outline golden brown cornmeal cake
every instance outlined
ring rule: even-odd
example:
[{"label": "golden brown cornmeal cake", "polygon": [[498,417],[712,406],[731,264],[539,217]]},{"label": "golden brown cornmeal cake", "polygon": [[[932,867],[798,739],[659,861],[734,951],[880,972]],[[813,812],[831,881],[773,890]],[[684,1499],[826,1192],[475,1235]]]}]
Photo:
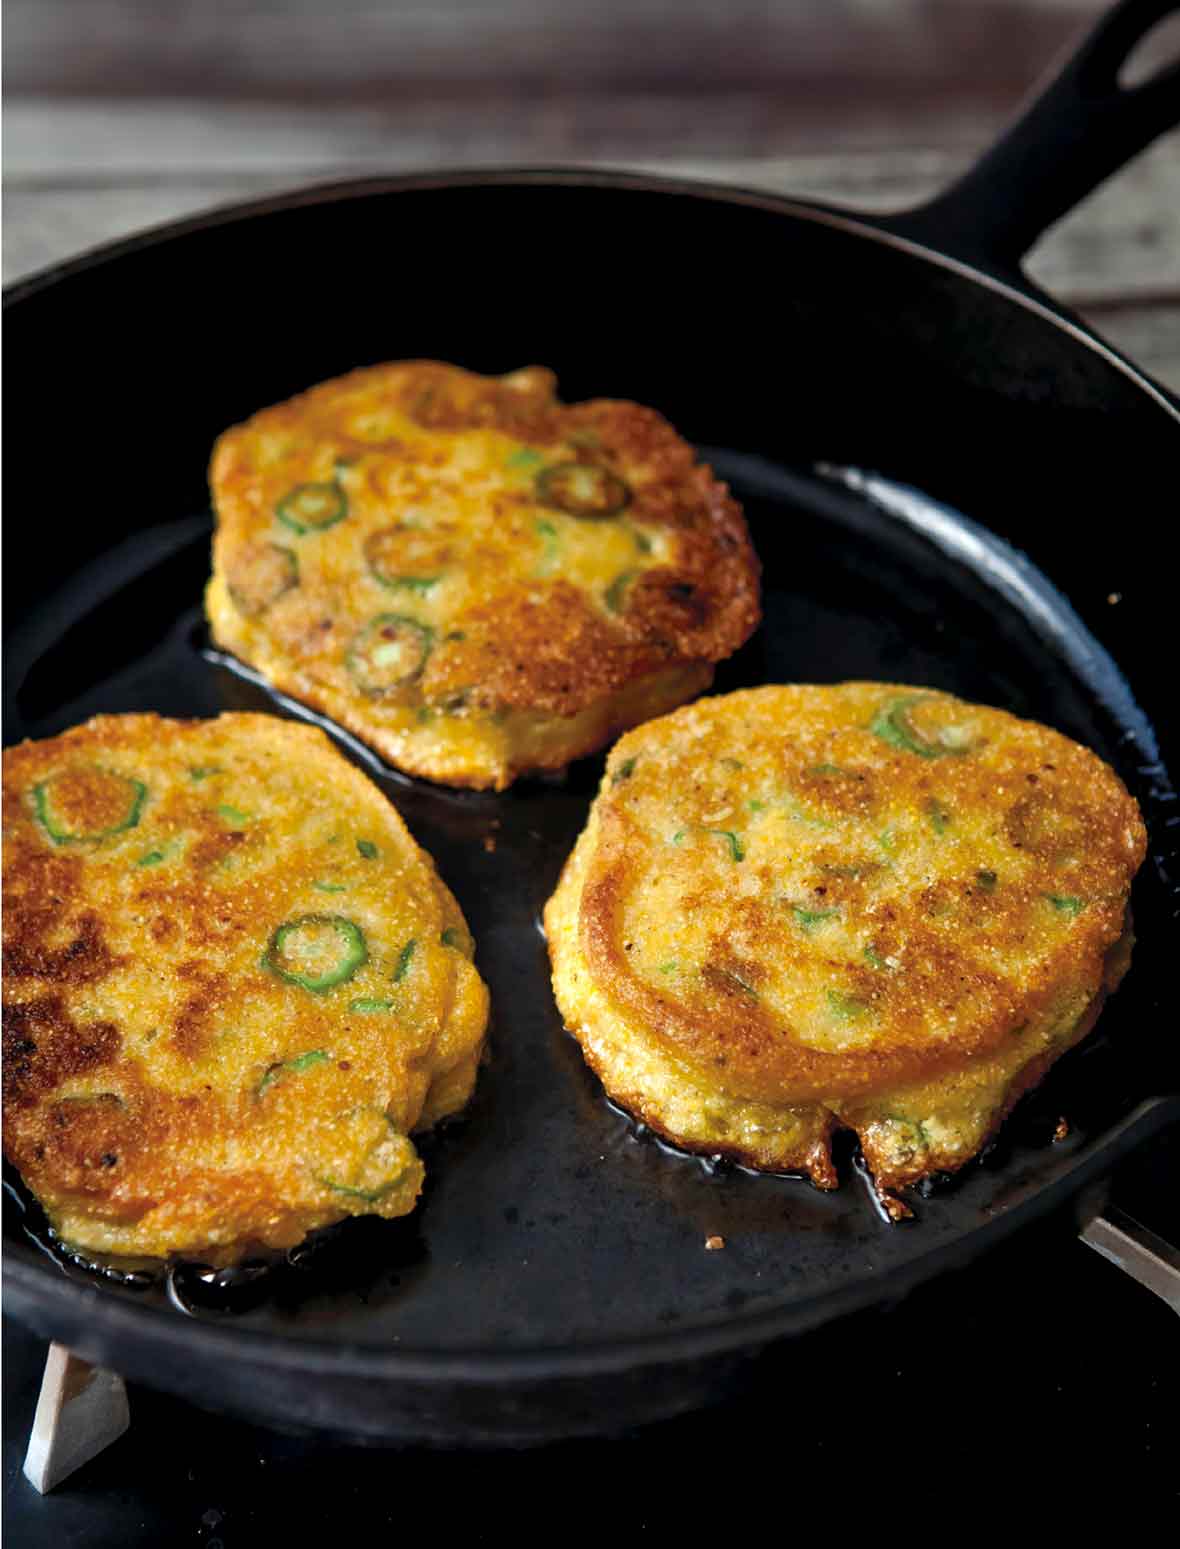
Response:
[{"label": "golden brown cornmeal cake", "polygon": [[353,1214],[398,1216],[413,1209],[424,1171],[408,1135],[461,1108],[473,1087],[489,1006],[460,909],[388,801],[313,728],[261,715],[229,714],[210,721],[168,721],[152,715],[103,716],[48,741],[24,743],[4,754],[4,1147],[65,1242],[88,1254],[155,1257],[176,1254],[225,1265],[256,1247],[289,1247],[311,1230]]},{"label": "golden brown cornmeal cake", "polygon": [[829,1144],[835,1127],[854,1129],[881,1192],[962,1165],[978,1151],[1019,1096],[1086,1033],[1129,961],[1128,891],[1146,848],[1139,810],[1115,774],[1091,752],[1043,726],[925,689],[850,682],[832,687],[765,687],[702,701],[631,732],[612,749],[601,790],[545,915],[556,997],[568,1025],[612,1096],[663,1135],[690,1150],[725,1154],[758,1169],[804,1170],[822,1187],[836,1185]]},{"label": "golden brown cornmeal cake", "polygon": [[259,670],[273,686],[330,715],[403,770],[454,785],[503,788],[524,771],[558,769],[619,732],[692,697],[712,682],[713,666],[747,639],[759,620],[757,564],[738,504],[657,412],[627,402],[558,403],[553,373],[535,366],[492,379],[434,362],[403,362],[357,371],[262,412],[221,436],[212,458],[211,484],[217,519],[207,610],[216,642]]}]

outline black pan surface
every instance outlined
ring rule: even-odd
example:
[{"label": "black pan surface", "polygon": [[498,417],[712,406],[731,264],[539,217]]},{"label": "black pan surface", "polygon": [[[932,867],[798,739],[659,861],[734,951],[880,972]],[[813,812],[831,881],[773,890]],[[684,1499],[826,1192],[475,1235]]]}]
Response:
[{"label": "black pan surface", "polygon": [[140,1286],[102,1280],[51,1252],[38,1213],[13,1180],[4,1215],[7,1300],[18,1316],[87,1356],[211,1406],[363,1439],[522,1440],[609,1429],[688,1407],[715,1392],[769,1341],[896,1295],[1056,1206],[1180,1109],[1175,1053],[1161,1036],[1173,998],[1178,890],[1173,649],[1163,644],[1174,602],[1155,536],[1174,517],[1178,413],[1164,394],[1037,296],[863,222],[782,200],[634,176],[533,172],[391,180],[314,191],[167,228],[19,287],[9,306],[6,740],[49,736],[93,713],[144,710],[193,717],[246,708],[302,715],[209,649],[200,609],[211,526],[203,474],[211,441],[225,425],[314,382],[368,361],[427,355],[494,372],[536,360],[557,369],[564,397],[619,395],[654,404],[691,438],[743,501],[765,570],[764,628],[718,675],[718,691],[758,682],[875,678],[933,685],[1045,721],[1097,749],[1142,803],[1152,848],[1133,895],[1139,940],[1133,971],[1090,1038],[1020,1108],[987,1158],[915,1203],[916,1221],[892,1228],[879,1215],[849,1152],[838,1193],[674,1155],[609,1106],[554,1009],[538,917],[594,795],[602,758],[583,761],[562,782],[523,782],[501,796],[453,792],[400,777],[339,732],[336,739],[395,803],[463,904],[493,996],[492,1057],[467,1116],[427,1143],[428,1192],[409,1222],[346,1224],[228,1296],[187,1271]]}]

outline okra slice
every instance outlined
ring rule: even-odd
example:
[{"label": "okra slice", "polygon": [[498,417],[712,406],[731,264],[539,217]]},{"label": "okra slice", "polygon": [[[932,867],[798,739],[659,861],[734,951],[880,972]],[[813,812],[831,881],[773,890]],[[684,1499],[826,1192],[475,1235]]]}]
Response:
[{"label": "okra slice", "polygon": [[266,966],[279,978],[314,993],[323,993],[351,979],[368,958],[367,943],[363,932],[355,922],[342,915],[310,914],[289,921],[278,927],[271,936],[264,959]]},{"label": "okra slice", "polygon": [[337,482],[314,482],[297,485],[277,502],[275,509],[279,521],[299,535],[328,528],[343,520],[347,513],[347,495]]},{"label": "okra slice", "polygon": [[229,595],[238,611],[248,617],[257,617],[282,596],[300,584],[297,558],[293,551],[281,545],[268,542],[249,546],[233,558],[227,576]]},{"label": "okra slice", "polygon": [[346,666],[359,691],[370,698],[381,698],[416,680],[421,674],[433,644],[434,632],[430,627],[404,615],[386,613],[375,616],[355,637],[347,653]]},{"label": "okra slice", "polygon": [[379,530],[367,536],[363,549],[366,565],[374,579],[387,588],[427,593],[441,581],[451,552],[449,544],[441,538],[404,525]]},{"label": "okra slice", "polygon": [[417,1156],[410,1141],[395,1128],[392,1122],[380,1109],[362,1108],[343,1115],[329,1127],[339,1138],[334,1150],[352,1155],[352,1163],[339,1172],[317,1174],[317,1183],[333,1192],[371,1204],[377,1203],[401,1184]]},{"label": "okra slice", "polygon": [[86,766],[63,771],[36,784],[32,792],[35,816],[52,843],[59,845],[97,841],[137,826],[147,795],[147,787],[143,782],[96,766]]},{"label": "okra slice", "polygon": [[930,700],[932,695],[910,695],[888,702],[880,708],[869,725],[869,730],[892,746],[925,758],[935,758],[948,755],[961,755],[971,750],[971,739],[959,728],[952,726],[940,728],[930,734],[914,723],[913,712],[916,707]]},{"label": "okra slice", "polygon": [[571,461],[551,465],[541,470],[536,477],[535,488],[537,499],[542,504],[581,518],[594,520],[611,518],[626,508],[631,497],[629,488],[616,474],[596,464]]}]

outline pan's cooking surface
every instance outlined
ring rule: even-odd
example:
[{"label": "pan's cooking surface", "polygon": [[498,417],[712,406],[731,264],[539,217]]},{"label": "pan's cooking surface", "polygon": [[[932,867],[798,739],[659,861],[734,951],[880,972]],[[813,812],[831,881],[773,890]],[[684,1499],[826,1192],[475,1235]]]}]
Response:
[{"label": "pan's cooking surface", "polygon": [[[969,1261],[1015,1225],[1044,1215],[1175,1112],[1175,1041],[1160,1036],[1174,992],[1175,806],[1148,728],[1093,639],[1055,593],[953,515],[892,489],[897,516],[803,472],[818,460],[886,471],[1010,537],[1048,572],[1118,659],[1173,755],[1174,667],[1158,641],[1174,610],[1173,575],[1153,551],[1153,535],[1172,514],[1177,417],[1152,387],[1036,301],[856,222],[780,200],[629,175],[512,172],[387,180],[303,193],[175,227],[22,287],[8,311],[7,566],[6,736],[48,735],[96,710],[201,714],[271,703],[262,689],[204,657],[199,601],[208,556],[204,468],[213,439],[230,422],[359,363],[426,355],[497,373],[533,360],[555,368],[566,400],[620,394],[657,406],[691,440],[746,449],[714,458],[748,506],[767,581],[766,626],[718,683],[873,676],[927,681],[1046,720],[1110,756],[1144,806],[1154,851],[1134,894],[1140,940],[1135,966],[1092,1040],[1058,1066],[985,1163],[920,1207],[913,1227],[887,1228],[853,1177],[832,1197],[790,1180],[721,1174],[637,1140],[606,1104],[556,1020],[535,918],[590,801],[600,761],[572,771],[566,786],[524,785],[501,797],[454,794],[384,775],[381,781],[462,899],[494,997],[494,1056],[464,1127],[430,1145],[431,1180],[422,1210],[397,1231],[356,1225],[240,1313],[182,1316],[155,1290],[108,1289],[54,1264],[24,1235],[17,1207],[6,1216],[6,1296],[19,1317],[88,1357],[211,1406],[365,1439],[534,1440],[633,1424],[713,1398],[766,1342],[904,1291],[924,1275]],[[1060,1112],[1075,1124],[1063,1146],[1046,1142]]]},{"label": "pan's cooking surface", "polygon": [[[650,1336],[725,1321],[840,1289],[956,1241],[1071,1166],[1096,1137],[1152,1092],[1153,962],[1161,951],[1160,885],[1148,866],[1137,891],[1142,961],[1104,1013],[1098,1037],[1065,1060],[1011,1121],[992,1157],[917,1205],[918,1222],[898,1229],[883,1223],[847,1154],[841,1191],[825,1196],[802,1181],[717,1170],[663,1149],[608,1106],[554,1009],[538,916],[585,816],[602,761],[579,764],[562,784],[525,782],[502,796],[450,792],[389,773],[355,744],[345,746],[391,797],[458,897],[473,930],[493,999],[493,1053],[467,1118],[426,1146],[430,1178],[423,1206],[407,1223],[353,1223],[299,1256],[254,1304],[232,1314],[235,1327],[409,1351],[551,1349]],[[833,681],[854,676],[929,684],[1042,720],[1089,744],[1114,763],[1142,802],[1158,784],[1144,730],[1122,685],[1060,597],[1018,568],[1009,550],[918,500],[944,545],[835,482],[718,450],[707,454],[744,502],[765,568],[765,628],[718,676],[719,691],[761,681]],[[199,603],[208,557],[208,518],[185,508],[160,510],[158,525],[82,568],[19,630],[9,651],[9,740],[51,735],[93,713],[145,710],[183,716],[277,707],[269,693],[209,653]],[[5,1200],[8,1252],[36,1257],[15,1203]],[[110,1294],[164,1305],[166,1289],[112,1289]],[[1068,1141],[1050,1144],[1059,1114],[1073,1123]],[[711,1235],[725,1238],[723,1251],[705,1251]],[[225,1312],[199,1309],[195,1315],[224,1322]]]}]

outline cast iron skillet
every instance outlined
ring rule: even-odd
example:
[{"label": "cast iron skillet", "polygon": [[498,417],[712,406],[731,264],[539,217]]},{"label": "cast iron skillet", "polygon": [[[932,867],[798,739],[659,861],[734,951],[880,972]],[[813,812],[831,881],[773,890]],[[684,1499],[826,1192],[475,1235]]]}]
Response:
[{"label": "cast iron skillet", "polygon": [[[88,1357],[212,1407],[353,1437],[517,1442],[617,1428],[703,1402],[769,1342],[903,1293],[1054,1208],[1180,1110],[1162,1031],[1174,998],[1177,812],[1159,720],[1174,706],[1174,654],[1162,641],[1175,609],[1155,533],[1174,513],[1180,414],[1167,395],[1030,286],[1017,261],[1039,230],[1177,117],[1177,71],[1130,92],[1116,88],[1118,66],[1168,4],[1129,0],[1111,13],[1026,117],[962,182],[927,207],[884,222],[753,193],[601,171],[525,171],[371,180],[254,203],[120,243],[16,286],[9,299],[7,738],[51,735],[99,710],[204,715],[239,706],[299,714],[210,654],[199,609],[210,527],[204,468],[214,435],[255,408],[363,362],[428,355],[495,372],[537,360],[558,369],[564,396],[625,395],[660,407],[743,498],[765,569],[765,625],[716,685],[871,677],[932,684],[1057,725],[1110,758],[1144,807],[1153,846],[1134,895],[1139,938],[1134,970],[1090,1039],[1021,1107],[988,1160],[916,1203],[916,1222],[892,1229],[876,1213],[851,1155],[833,1196],[794,1180],[712,1169],[662,1148],[607,1105],[554,1011],[537,917],[584,817],[602,762],[589,759],[560,784],[525,783],[502,796],[453,793],[394,775],[345,737],[337,739],[394,800],[463,903],[494,998],[493,1055],[468,1118],[430,1143],[424,1207],[407,1223],[354,1222],[301,1252],[295,1263],[219,1293],[191,1273],[146,1287],[102,1282],[48,1251],[35,1209],[14,1185],[5,1219],[7,1304],[22,1320]],[[1070,1139],[1049,1144],[1058,1115],[1071,1119]]]}]

